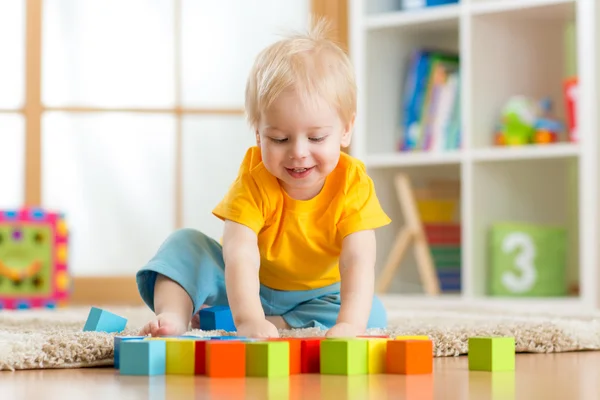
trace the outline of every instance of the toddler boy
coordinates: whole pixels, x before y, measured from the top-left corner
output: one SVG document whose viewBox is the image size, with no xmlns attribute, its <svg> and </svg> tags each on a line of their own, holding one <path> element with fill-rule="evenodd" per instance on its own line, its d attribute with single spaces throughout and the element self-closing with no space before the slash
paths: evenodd
<svg viewBox="0 0 600 400">
<path fill-rule="evenodd" d="M 142 329 L 141 334 L 162 335 L 178 335 L 186 332 L 191 318 L 204 305 L 230 305 L 238 335 L 250 337 L 278 337 L 278 329 L 317 327 L 328 330 L 326 336 L 355 336 L 364 332 L 366 328 L 387 326 L 385 308 L 373 293 L 376 243 L 374 230 L 391 222 L 379 204 L 372 181 L 361 162 L 340 150 L 350 145 L 356 110 L 356 87 L 353 69 L 347 55 L 327 38 L 323 23 L 316 23 L 306 35 L 296 34 L 270 45 L 258 55 L 248 78 L 246 90 L 246 113 L 256 137 L 256 145 L 248 149 L 239 169 L 238 176 L 223 199 L 213 210 L 213 214 L 224 221 L 222 245 L 197 230 L 185 229 L 176 231 L 162 244 L 157 253 L 137 274 L 138 288 L 143 299 L 157 316 Z"/>
</svg>

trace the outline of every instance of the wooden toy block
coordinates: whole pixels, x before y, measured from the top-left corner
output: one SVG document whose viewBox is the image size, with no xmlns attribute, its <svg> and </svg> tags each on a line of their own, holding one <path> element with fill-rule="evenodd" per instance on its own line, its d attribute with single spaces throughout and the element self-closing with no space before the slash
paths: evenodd
<svg viewBox="0 0 600 400">
<path fill-rule="evenodd" d="M 206 375 L 206 346 L 209 340 L 199 340 L 196 341 L 194 357 L 194 375 Z"/>
<path fill-rule="evenodd" d="M 323 340 L 320 345 L 321 346 L 320 361 L 320 374 L 346 375 L 368 374 L 368 341 L 363 339 L 351 338 L 346 339 L 342 338 L 338 339 Z"/>
<path fill-rule="evenodd" d="M 385 335 L 358 335 L 357 338 L 371 339 L 380 338 L 384 338 L 391 339 L 389 336 Z"/>
<path fill-rule="evenodd" d="M 261 342 L 252 342 L 246 343 L 246 376 L 263 377 L 272 377 L 289 376 L 290 365 L 289 356 L 289 352 L 290 346 L 288 341 L 265 341 Z"/>
<path fill-rule="evenodd" d="M 367 340 L 368 364 L 368 374 L 384 374 L 386 370 L 386 365 L 387 343 L 392 338 L 376 338 Z"/>
<path fill-rule="evenodd" d="M 302 339 L 300 343 L 301 354 L 300 361 L 300 369 L 301 373 L 320 373 L 320 346 L 323 338 L 310 338 L 306 339 Z"/>
<path fill-rule="evenodd" d="M 412 336 L 408 335 L 410 336 L 398 336 L 394 339 L 397 340 L 430 340 L 430 338 L 428 336 L 424 335 L 416 335 Z"/>
<path fill-rule="evenodd" d="M 230 340 L 243 340 L 248 339 L 244 337 L 230 336 L 220 336 L 218 337 L 211 337 L 212 340 L 225 340 L 223 341 Z"/>
<path fill-rule="evenodd" d="M 206 343 L 212 340 L 210 337 L 202 337 L 187 335 L 182 336 L 145 337 L 144 340 L 151 341 L 163 341 L 167 343 L 180 342 L 185 340 L 194 343 L 192 357 L 190 362 L 190 346 L 188 343 L 185 357 L 186 361 L 181 365 L 177 365 L 180 355 L 180 349 L 173 349 L 177 345 L 170 347 L 167 344 L 167 361 L 166 374 L 204 375 L 206 372 Z"/>
<path fill-rule="evenodd" d="M 386 367 L 387 374 L 402 374 L 406 375 L 413 374 L 429 374 L 433 372 L 433 342 L 429 340 L 390 340 L 387 344 Z"/>
<path fill-rule="evenodd" d="M 272 341 L 284 341 L 289 343 L 289 374 L 292 375 L 301 373 L 301 346 L 302 340 L 299 338 L 273 338 Z"/>
<path fill-rule="evenodd" d="M 146 337 L 142 336 L 115 336 L 113 340 L 113 348 L 114 358 L 113 356 L 114 364 L 115 369 L 119 369 L 120 347 L 120 346 L 123 341 L 136 340 L 142 340 Z"/>
<path fill-rule="evenodd" d="M 248 343 L 241 341 L 218 341 L 208 341 L 206 344 L 206 375 L 210 377 L 245 377 L 246 373 L 246 346 Z"/>
<path fill-rule="evenodd" d="M 209 307 L 200 310 L 199 314 L 200 322 L 200 330 L 215 330 L 236 331 L 236 329 L 230 308 L 227 306 L 215 306 Z"/>
<path fill-rule="evenodd" d="M 92 307 L 89 314 L 86 322 L 82 331 L 91 331 L 112 333 L 115 332 L 122 332 L 125 328 L 127 323 L 127 319 L 105 310 L 96 307 Z"/>
<path fill-rule="evenodd" d="M 166 374 L 168 375 L 172 374 L 183 375 L 195 375 L 195 357 L 197 341 L 192 338 L 179 338 L 166 341 Z"/>
<path fill-rule="evenodd" d="M 134 340 L 121 342 L 120 355 L 120 374 L 127 375 L 142 375 L 146 376 L 161 375 L 165 375 L 166 365 L 166 341 Z"/>
<path fill-rule="evenodd" d="M 468 342 L 468 354 L 469 370 L 478 371 L 513 371 L 515 368 L 515 339 L 512 337 L 471 337 Z"/>
</svg>

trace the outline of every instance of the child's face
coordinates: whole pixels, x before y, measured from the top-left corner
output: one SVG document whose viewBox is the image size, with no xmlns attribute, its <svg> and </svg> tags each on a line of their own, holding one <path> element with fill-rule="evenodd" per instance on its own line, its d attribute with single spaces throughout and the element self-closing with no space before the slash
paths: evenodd
<svg viewBox="0 0 600 400">
<path fill-rule="evenodd" d="M 303 200 L 312 198 L 320 192 L 327 176 L 337 165 L 340 155 L 340 148 L 350 145 L 353 121 L 345 126 L 336 110 L 323 101 L 307 104 L 291 89 L 282 93 L 267 111 L 262 113 L 257 132 L 257 144 L 261 149 L 263 163 L 269 172 L 277 177 L 284 189 L 292 198 Z"/>
</svg>

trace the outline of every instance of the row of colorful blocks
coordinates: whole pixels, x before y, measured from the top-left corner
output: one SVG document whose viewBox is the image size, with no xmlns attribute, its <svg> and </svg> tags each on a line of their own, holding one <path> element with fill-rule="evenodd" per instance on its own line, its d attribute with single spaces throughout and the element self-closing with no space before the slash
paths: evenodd
<svg viewBox="0 0 600 400">
<path fill-rule="evenodd" d="M 122 332 L 125 328 L 127 324 L 127 319 L 111 312 L 97 307 L 91 307 L 83 331 L 91 331 L 113 333 L 118 332 Z M 230 308 L 226 306 L 215 306 L 200 310 L 200 330 L 222 330 L 232 332 L 236 330 Z"/>
<path fill-rule="evenodd" d="M 116 336 L 114 345 L 115 365 L 123 375 L 159 375 L 168 374 L 205 375 L 211 377 L 234 377 L 255 376 L 270 377 L 304 373 L 315 373 L 339 375 L 376 374 L 431 374 L 433 370 L 433 343 L 427 336 L 402 336 L 394 338 L 367 336 L 355 338 L 286 338 L 258 340 L 231 336 L 206 338 L 190 336 L 158 338 Z M 469 338 L 469 369 L 487 371 L 514 370 L 515 343 L 513 338 Z"/>
</svg>

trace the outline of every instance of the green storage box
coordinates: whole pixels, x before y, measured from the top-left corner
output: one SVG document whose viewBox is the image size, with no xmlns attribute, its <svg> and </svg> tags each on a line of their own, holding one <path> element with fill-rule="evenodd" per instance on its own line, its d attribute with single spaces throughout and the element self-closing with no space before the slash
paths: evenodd
<svg viewBox="0 0 600 400">
<path fill-rule="evenodd" d="M 499 223 L 492 226 L 490 236 L 490 246 L 489 250 L 491 270 L 489 284 L 490 282 L 490 295 L 505 296 L 539 297 L 546 296 L 563 296 L 567 294 L 566 264 L 567 260 L 567 233 L 565 228 L 516 223 Z"/>
</svg>

